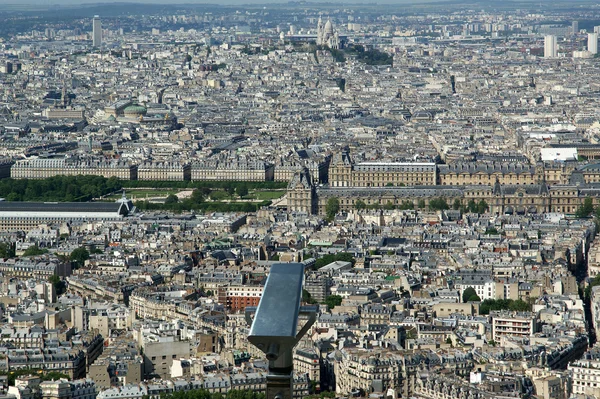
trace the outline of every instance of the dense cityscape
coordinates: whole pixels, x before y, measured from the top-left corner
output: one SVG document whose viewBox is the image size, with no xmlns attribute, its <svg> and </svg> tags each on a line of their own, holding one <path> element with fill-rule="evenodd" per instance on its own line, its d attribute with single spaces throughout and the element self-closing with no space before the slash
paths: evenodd
<svg viewBox="0 0 600 399">
<path fill-rule="evenodd" d="M 72 5 L 51 2 L 0 5 L 0 399 L 269 399 L 269 377 L 275 360 L 252 341 L 252 317 L 275 270 L 301 264 L 301 313 L 317 312 L 294 347 L 291 398 L 453 399 L 522 398 L 600 398 L 600 351 L 596 346 L 595 326 L 600 322 L 600 85 L 600 5 L 585 1 L 502 3 L 489 1 L 370 5 L 292 1 L 287 3 L 237 5 L 116 3 Z"/>
</svg>

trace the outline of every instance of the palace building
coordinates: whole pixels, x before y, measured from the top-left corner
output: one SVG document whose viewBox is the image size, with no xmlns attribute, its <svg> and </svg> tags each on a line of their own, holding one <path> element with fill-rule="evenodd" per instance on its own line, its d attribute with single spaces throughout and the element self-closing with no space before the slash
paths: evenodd
<svg viewBox="0 0 600 399">
<path fill-rule="evenodd" d="M 591 198 L 594 206 L 600 205 L 600 184 L 568 185 L 556 185 L 550 186 L 544 181 L 534 184 L 501 184 L 498 179 L 494 184 L 468 185 L 414 185 L 401 187 L 361 186 L 315 186 L 308 170 L 304 169 L 293 178 L 288 186 L 287 196 L 288 202 L 288 210 L 324 215 L 330 198 L 338 198 L 341 211 L 350 211 L 356 209 L 359 202 L 365 205 L 379 207 L 389 206 L 398 207 L 409 204 L 415 208 L 427 208 L 432 199 L 445 199 L 449 206 L 453 206 L 457 200 L 463 207 L 472 201 L 478 203 L 483 200 L 489 206 L 489 212 L 496 214 L 531 214 L 549 212 L 556 212 L 568 214 L 574 214 L 587 198 Z"/>
</svg>

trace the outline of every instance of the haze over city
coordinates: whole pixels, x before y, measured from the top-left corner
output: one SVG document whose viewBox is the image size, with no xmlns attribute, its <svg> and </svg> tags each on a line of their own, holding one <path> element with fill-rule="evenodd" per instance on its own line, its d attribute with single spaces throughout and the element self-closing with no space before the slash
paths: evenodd
<svg viewBox="0 0 600 399">
<path fill-rule="evenodd" d="M 403 399 L 577 399 L 600 398 L 600 357 L 595 329 L 600 321 L 600 209 L 600 6 L 589 1 L 381 1 L 369 3 L 288 1 L 142 1 L 0 0 L 0 399 Z"/>
</svg>

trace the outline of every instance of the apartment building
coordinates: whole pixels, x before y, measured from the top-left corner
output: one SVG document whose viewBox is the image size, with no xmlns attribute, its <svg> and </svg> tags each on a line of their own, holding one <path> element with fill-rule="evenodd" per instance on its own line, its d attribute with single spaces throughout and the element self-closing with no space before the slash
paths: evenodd
<svg viewBox="0 0 600 399">
<path fill-rule="evenodd" d="M 491 312 L 490 317 L 492 320 L 492 339 L 499 343 L 503 336 L 522 337 L 529 337 L 537 331 L 537 319 L 536 315 L 528 312 L 519 313 L 517 312 L 511 312 L 500 311 L 496 312 Z"/>
<path fill-rule="evenodd" d="M 263 286 L 247 285 L 229 285 L 217 289 L 219 303 L 223 304 L 230 310 L 234 312 L 241 311 L 250 306 L 258 306 L 264 288 Z"/>
<path fill-rule="evenodd" d="M 568 365 L 568 369 L 571 373 L 572 377 L 572 384 L 573 394 L 578 395 L 589 395 L 593 397 L 600 397 L 600 351 L 596 348 L 592 348 L 586 352 L 582 358 L 573 362 Z"/>
</svg>

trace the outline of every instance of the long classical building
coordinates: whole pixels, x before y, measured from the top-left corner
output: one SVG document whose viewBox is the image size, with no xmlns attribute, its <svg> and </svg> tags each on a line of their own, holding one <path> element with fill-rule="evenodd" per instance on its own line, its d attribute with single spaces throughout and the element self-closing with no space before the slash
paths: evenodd
<svg viewBox="0 0 600 399">
<path fill-rule="evenodd" d="M 274 181 L 274 165 L 260 160 L 248 161 L 234 161 L 213 159 L 215 160 L 205 160 L 194 162 L 191 167 L 191 181 L 253 181 L 257 182 L 270 181 Z"/>
<path fill-rule="evenodd" d="M 80 175 L 98 175 L 106 177 L 116 177 L 123 180 L 137 180 L 137 166 L 124 161 L 118 160 L 106 161 L 102 160 L 85 160 L 61 158 L 40 158 L 36 159 L 27 159 L 16 162 L 10 169 L 10 177 L 17 179 L 42 179 L 59 175 L 73 176 Z"/>
<path fill-rule="evenodd" d="M 534 184 L 501 184 L 497 181 L 492 185 L 417 185 L 402 187 L 369 187 L 359 186 L 353 187 L 315 186 L 309 172 L 305 169 L 297 174 L 288 185 L 287 201 L 289 210 L 325 215 L 329 198 L 337 198 L 341 211 L 349 211 L 355 209 L 359 201 L 368 206 L 382 207 L 390 205 L 397 207 L 409 205 L 415 209 L 428 207 L 431 200 L 444 198 L 450 207 L 457 201 L 462 206 L 472 201 L 478 203 L 484 200 L 492 214 L 515 214 L 557 212 L 573 215 L 587 198 L 591 198 L 595 207 L 600 204 L 600 184 L 566 185 L 556 185 L 550 186 L 545 182 Z"/>
<path fill-rule="evenodd" d="M 348 152 L 342 152 L 334 155 L 329 167 L 329 184 L 333 187 L 377 187 L 392 186 L 415 185 L 433 185 L 437 184 L 437 167 L 435 163 L 401 162 L 368 162 L 354 163 Z"/>
</svg>

